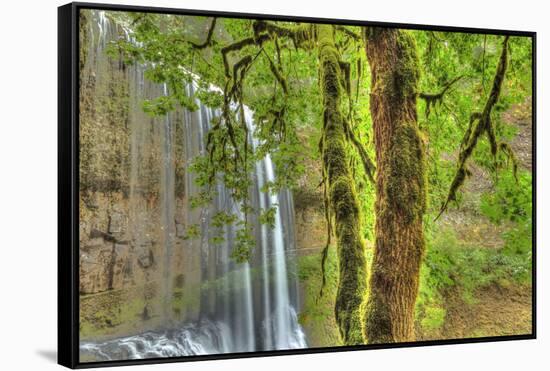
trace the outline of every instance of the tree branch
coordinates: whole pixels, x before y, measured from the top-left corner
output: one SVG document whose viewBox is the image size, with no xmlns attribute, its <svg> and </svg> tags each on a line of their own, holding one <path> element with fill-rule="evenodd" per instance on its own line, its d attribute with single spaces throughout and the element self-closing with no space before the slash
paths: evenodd
<svg viewBox="0 0 550 371">
<path fill-rule="evenodd" d="M 500 96 L 503 82 L 507 68 L 508 62 L 508 44 L 509 36 L 505 36 L 502 45 L 502 50 L 493 81 L 492 88 L 483 110 L 481 113 L 473 113 L 470 118 L 469 126 L 462 141 L 460 149 L 457 167 L 457 171 L 454 177 L 447 197 L 434 221 L 438 219 L 445 211 L 451 201 L 456 201 L 456 196 L 458 191 L 466 179 L 471 173 L 466 166 L 466 162 L 472 154 L 482 134 L 486 133 L 491 145 L 491 152 L 494 158 L 499 149 L 509 157 L 514 163 L 514 157 L 510 147 L 505 144 L 498 144 L 495 136 L 494 129 L 491 119 L 491 113 Z M 516 165 L 513 169 L 518 169 Z"/>
<path fill-rule="evenodd" d="M 288 94 L 288 86 L 286 81 L 278 67 L 277 67 L 269 56 L 264 49 L 264 54 L 267 59 L 269 63 L 270 69 L 274 76 L 281 86 L 285 94 Z"/>
<path fill-rule="evenodd" d="M 227 58 L 229 53 L 240 50 L 247 46 L 256 45 L 256 44 L 260 46 L 271 37 L 267 34 L 263 34 L 258 37 L 249 37 L 235 42 L 226 46 L 221 49 L 222 57 L 224 65 L 226 77 L 231 77 L 229 65 Z"/>
<path fill-rule="evenodd" d="M 345 27 L 340 25 L 334 25 L 335 29 L 342 32 L 347 36 L 355 40 L 356 41 L 361 41 L 361 36 L 352 31 Z"/>
<path fill-rule="evenodd" d="M 263 32 L 267 32 L 282 37 L 290 38 L 293 41 L 295 48 L 301 47 L 305 49 L 305 43 L 314 39 L 314 28 L 312 24 L 301 24 L 291 27 L 283 26 L 277 23 L 262 20 L 258 20 L 253 25 L 255 34 L 258 35 Z"/>
<path fill-rule="evenodd" d="M 432 105 L 434 108 L 436 105 L 441 103 L 444 95 L 449 89 L 452 85 L 459 81 L 463 76 L 461 75 L 453 79 L 443 86 L 441 90 L 437 93 L 418 93 L 418 97 L 425 100 L 426 104 L 425 113 L 426 117 L 429 117 Z"/>
<path fill-rule="evenodd" d="M 193 43 L 195 42 L 190 42 L 190 43 L 194 48 L 199 49 L 203 49 L 211 45 L 212 39 L 213 34 L 216 26 L 217 18 L 213 16 L 207 35 L 206 39 L 203 43 L 199 44 Z"/>
</svg>

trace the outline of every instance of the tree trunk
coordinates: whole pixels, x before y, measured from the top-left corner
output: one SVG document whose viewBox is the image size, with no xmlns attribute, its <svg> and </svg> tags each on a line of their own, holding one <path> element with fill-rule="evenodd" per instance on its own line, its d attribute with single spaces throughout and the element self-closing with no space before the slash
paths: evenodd
<svg viewBox="0 0 550 371">
<path fill-rule="evenodd" d="M 318 45 L 318 53 L 320 73 L 320 85 L 323 108 L 323 128 L 322 151 L 323 165 L 327 183 L 330 211 L 334 219 L 334 229 L 337 240 L 337 249 L 339 261 L 339 278 L 335 309 L 335 316 L 343 342 L 348 345 L 364 343 L 361 329 L 360 316 L 360 308 L 366 288 L 365 246 L 361 234 L 360 211 L 353 178 L 350 170 L 347 141 L 344 129 L 344 118 L 340 110 L 342 87 L 342 73 L 340 65 L 340 55 L 335 45 L 333 25 L 317 25 L 316 29 Z"/>
<path fill-rule="evenodd" d="M 365 32 L 367 57 L 371 70 L 371 84 L 370 107 L 373 124 L 377 166 L 376 183 L 376 201 L 375 248 L 369 285 L 370 289 L 364 310 L 364 335 L 368 343 L 384 343 L 414 341 L 414 311 L 418 288 L 420 264 L 425 247 L 422 220 L 426 205 L 426 177 L 424 146 L 418 129 L 416 104 L 419 75 L 418 58 L 414 39 L 405 31 L 394 29 L 366 28 Z"/>
</svg>

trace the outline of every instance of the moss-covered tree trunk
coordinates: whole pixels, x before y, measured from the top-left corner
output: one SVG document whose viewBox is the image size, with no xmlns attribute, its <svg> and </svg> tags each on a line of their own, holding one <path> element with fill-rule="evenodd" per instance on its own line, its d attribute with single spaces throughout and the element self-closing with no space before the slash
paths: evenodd
<svg viewBox="0 0 550 371">
<path fill-rule="evenodd" d="M 339 261 L 339 280 L 335 308 L 336 320 L 344 343 L 349 345 L 365 343 L 361 331 L 360 314 L 360 308 L 366 288 L 365 246 L 361 236 L 360 211 L 353 178 L 350 169 L 347 142 L 344 127 L 344 118 L 340 109 L 342 94 L 342 73 L 340 65 L 340 56 L 335 44 L 333 26 L 327 25 L 317 25 L 316 28 L 323 113 L 323 132 L 322 149 L 323 165 L 327 183 L 330 210 L 334 220 L 334 230 L 337 240 L 337 250 Z"/>
<path fill-rule="evenodd" d="M 423 223 L 422 219 L 426 206 L 425 158 L 424 147 L 417 125 L 417 88 L 419 76 L 418 58 L 415 44 L 411 36 L 405 31 L 394 29 L 366 28 L 365 32 L 367 57 L 371 70 L 371 84 L 370 107 L 373 123 L 377 166 L 376 183 L 376 201 L 375 248 L 370 278 L 368 299 L 364 309 L 364 332 L 367 343 L 380 343 L 401 342 L 414 340 L 414 309 L 418 291 L 419 273 L 424 248 Z"/>
</svg>

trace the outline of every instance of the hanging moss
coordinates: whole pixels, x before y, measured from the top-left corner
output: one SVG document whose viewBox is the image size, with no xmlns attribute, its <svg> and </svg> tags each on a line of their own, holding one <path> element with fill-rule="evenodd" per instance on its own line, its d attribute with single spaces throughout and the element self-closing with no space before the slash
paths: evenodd
<svg viewBox="0 0 550 371">
<path fill-rule="evenodd" d="M 214 32 L 214 31 L 216 27 L 217 18 L 213 17 L 210 24 L 208 32 L 207 31 L 207 36 L 204 42 L 199 44 L 191 42 L 190 43 L 194 48 L 199 49 L 204 49 L 211 45 Z"/>
</svg>

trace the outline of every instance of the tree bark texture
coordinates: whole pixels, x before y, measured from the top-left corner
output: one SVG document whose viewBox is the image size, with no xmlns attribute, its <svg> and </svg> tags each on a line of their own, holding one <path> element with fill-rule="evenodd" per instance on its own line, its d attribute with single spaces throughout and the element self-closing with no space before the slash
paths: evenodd
<svg viewBox="0 0 550 371">
<path fill-rule="evenodd" d="M 426 175 L 424 145 L 417 123 L 417 92 L 419 76 L 418 58 L 414 39 L 405 31 L 395 29 L 365 28 L 364 33 L 367 57 L 371 70 L 371 84 L 370 107 L 373 125 L 377 167 L 376 180 L 376 201 L 375 248 L 369 284 L 370 292 L 362 310 L 364 335 L 367 343 L 382 343 L 414 341 L 414 309 L 418 291 L 420 266 L 425 247 L 423 231 L 423 217 L 426 207 Z"/>
</svg>

